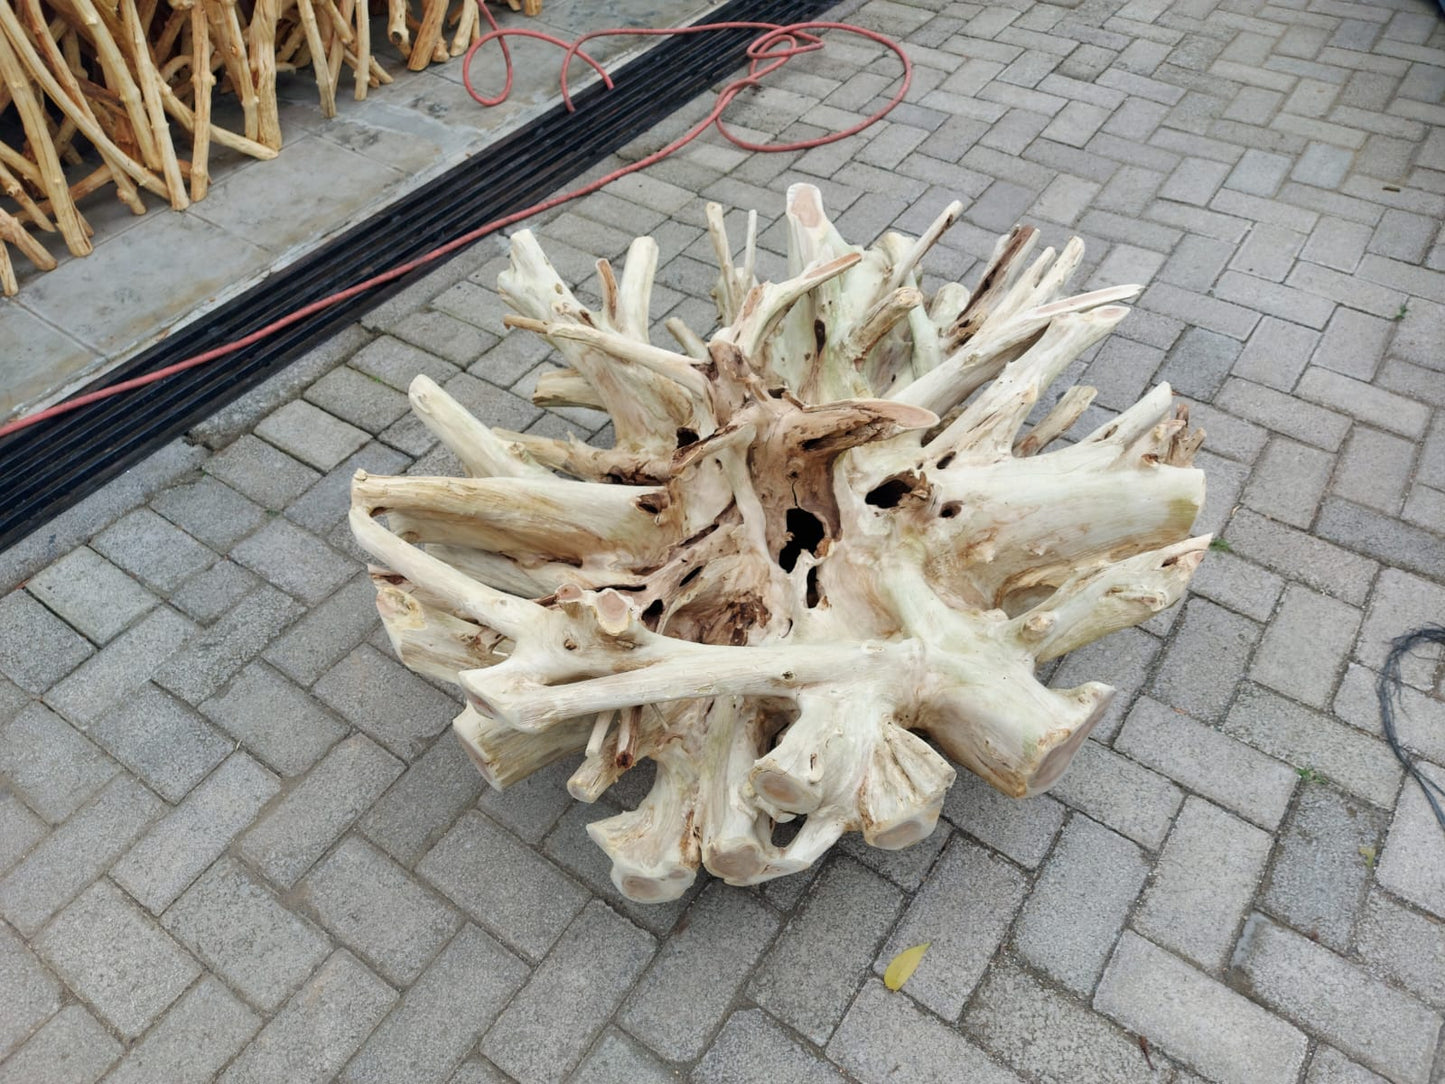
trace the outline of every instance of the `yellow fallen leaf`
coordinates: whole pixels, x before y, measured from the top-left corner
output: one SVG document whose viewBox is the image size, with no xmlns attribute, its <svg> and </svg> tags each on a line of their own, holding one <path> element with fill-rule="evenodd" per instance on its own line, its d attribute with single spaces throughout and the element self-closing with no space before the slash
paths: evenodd
<svg viewBox="0 0 1445 1084">
<path fill-rule="evenodd" d="M 885 971 L 883 980 L 888 989 L 898 991 L 914 973 L 932 942 L 920 944 L 901 951 L 891 961 Z"/>
</svg>

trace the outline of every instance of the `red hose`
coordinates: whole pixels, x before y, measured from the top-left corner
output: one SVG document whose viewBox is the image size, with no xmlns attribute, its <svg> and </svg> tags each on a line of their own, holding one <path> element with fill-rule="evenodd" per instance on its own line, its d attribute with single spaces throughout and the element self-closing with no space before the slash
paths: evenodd
<svg viewBox="0 0 1445 1084">
<path fill-rule="evenodd" d="M 609 90 L 613 81 L 600 64 L 583 51 L 582 45 L 594 38 L 625 35 L 648 36 L 697 34 L 712 31 L 748 29 L 765 31 L 748 46 L 749 71 L 723 88 L 711 112 L 688 132 L 660 150 L 581 187 L 480 226 L 420 256 L 300 308 L 240 338 L 158 370 L 62 402 L 0 425 L 1 437 L 87 405 L 222 358 L 345 300 L 404 276 L 502 228 L 599 190 L 614 180 L 643 169 L 667 157 L 714 125 L 725 138 L 742 148 L 757 152 L 781 152 L 811 149 L 853 135 L 881 119 L 901 101 L 911 85 L 912 64 L 900 45 L 885 35 L 848 23 L 813 21 L 784 25 L 756 22 L 724 22 L 669 29 L 614 29 L 591 31 L 570 43 L 544 33 L 521 28 L 500 29 L 483 0 L 477 1 L 492 30 L 473 44 L 463 59 L 463 81 L 470 95 L 484 107 L 503 103 L 512 92 L 513 68 L 507 37 L 526 37 L 542 40 L 566 50 L 559 83 L 567 110 L 574 110 L 568 85 L 568 69 L 577 56 L 598 72 Z M 833 30 L 856 34 L 893 50 L 903 65 L 902 78 L 890 102 L 851 128 L 813 139 L 785 144 L 757 144 L 738 138 L 723 125 L 720 116 L 737 95 L 787 63 L 792 57 L 822 49 L 824 42 L 813 31 Z M 498 98 L 485 98 L 472 87 L 469 64 L 479 48 L 496 39 L 504 57 L 505 85 Z"/>
</svg>

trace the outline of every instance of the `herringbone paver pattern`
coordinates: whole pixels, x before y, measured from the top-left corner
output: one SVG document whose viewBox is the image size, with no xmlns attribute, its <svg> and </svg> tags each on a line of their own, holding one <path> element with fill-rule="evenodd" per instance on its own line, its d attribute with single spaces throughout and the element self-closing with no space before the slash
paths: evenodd
<svg viewBox="0 0 1445 1084">
<path fill-rule="evenodd" d="M 748 891 L 705 881 L 680 902 L 646 909 L 620 900 L 582 826 L 639 800 L 645 769 L 593 807 L 570 801 L 562 764 L 500 796 L 485 789 L 446 729 L 455 701 L 392 661 L 344 515 L 351 473 L 457 470 L 404 407 L 407 382 L 425 371 L 491 424 L 606 439 L 593 412 L 541 412 L 527 394 L 551 362 L 539 341 L 501 327 L 501 242 L 482 243 L 0 558 L 0 1035 L 0 1082 L 657 1081 L 1169 1081 L 1445 1083 L 1445 840 L 1381 739 L 1372 685 L 1388 639 L 1445 612 L 1445 18 L 1427 0 L 1009 0 L 867 0 L 836 12 L 905 40 L 919 70 L 908 104 L 858 138 L 801 154 L 754 157 L 712 138 L 538 225 L 559 270 L 587 291 L 592 262 L 650 231 L 664 252 L 652 314 L 711 326 L 704 202 L 759 210 L 765 273 L 781 272 L 783 190 L 798 178 L 818 184 L 849 238 L 920 229 L 955 195 L 970 207 L 931 260 L 936 275 L 969 279 L 1001 230 L 1028 220 L 1057 245 L 1075 231 L 1089 244 L 1080 283 L 1145 282 L 1136 310 L 1079 374 L 1100 390 L 1088 426 L 1168 378 L 1208 430 L 1206 528 L 1222 535 L 1183 606 L 1066 659 L 1054 680 L 1113 682 L 1119 701 L 1052 795 L 1019 804 L 961 777 L 933 838 L 901 854 L 845 845 L 813 872 Z M 737 104 L 739 130 L 791 139 L 854 123 L 888 92 L 891 62 L 843 40 Z M 1445 781 L 1445 706 L 1438 660 L 1410 663 L 1402 731 Z M 933 946 L 903 993 L 888 993 L 877 976 L 896 950 L 927 939 Z M 708 108 L 700 101 L 637 140 L 618 160 L 641 156 Z"/>
</svg>

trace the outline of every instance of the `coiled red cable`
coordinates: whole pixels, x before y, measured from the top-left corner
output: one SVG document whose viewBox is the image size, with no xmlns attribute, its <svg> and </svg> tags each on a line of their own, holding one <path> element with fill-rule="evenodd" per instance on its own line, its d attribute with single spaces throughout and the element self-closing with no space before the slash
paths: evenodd
<svg viewBox="0 0 1445 1084">
<path fill-rule="evenodd" d="M 561 95 L 569 111 L 574 109 L 567 80 L 572 61 L 578 57 L 598 72 L 608 89 L 614 87 L 610 75 L 582 47 L 594 38 L 618 36 L 672 36 L 741 29 L 763 31 L 745 50 L 750 63 L 746 74 L 723 87 L 709 115 L 664 148 L 578 188 L 484 224 L 420 256 L 304 306 L 244 336 L 161 369 L 62 402 L 0 425 L 1 437 L 100 400 L 152 384 L 174 374 L 218 360 L 331 307 L 442 258 L 502 228 L 597 191 L 617 179 L 646 168 L 680 149 L 712 126 L 735 145 L 753 152 L 780 152 L 804 150 L 841 140 L 874 124 L 900 103 L 911 85 L 912 63 L 899 43 L 882 34 L 851 23 L 812 21 L 784 25 L 759 22 L 724 22 L 665 29 L 607 29 L 588 32 L 570 43 L 554 36 L 523 28 L 500 29 L 483 0 L 476 0 L 492 30 L 473 43 L 463 59 L 463 81 L 470 95 L 483 106 L 501 105 L 511 93 L 515 72 L 506 38 L 523 37 L 541 40 L 565 50 L 560 79 Z M 892 50 L 902 63 L 902 76 L 889 103 L 850 128 L 813 139 L 781 144 L 758 144 L 739 138 L 722 123 L 722 113 L 743 90 L 752 87 L 796 56 L 823 49 L 824 42 L 815 32 L 832 30 L 858 35 Z M 469 67 L 478 49 L 497 40 L 504 61 L 505 85 L 499 97 L 486 98 L 473 87 Z"/>
</svg>

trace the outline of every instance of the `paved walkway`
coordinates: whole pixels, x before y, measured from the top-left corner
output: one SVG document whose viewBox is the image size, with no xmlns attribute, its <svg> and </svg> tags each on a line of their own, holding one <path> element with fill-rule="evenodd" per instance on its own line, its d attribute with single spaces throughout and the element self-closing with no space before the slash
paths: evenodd
<svg viewBox="0 0 1445 1084">
<path fill-rule="evenodd" d="M 849 238 L 920 227 L 954 194 L 972 202 L 932 265 L 966 281 L 999 232 L 1021 219 L 1089 242 L 1085 280 L 1148 282 L 1137 308 L 1083 371 L 1107 412 L 1167 377 L 1209 430 L 1207 527 L 1223 534 L 1185 606 L 1070 657 L 1055 680 L 1105 679 L 1121 687 L 1117 705 L 1052 795 L 1017 804 L 961 777 L 934 837 L 900 854 L 843 846 L 815 873 L 747 891 L 709 882 L 677 905 L 639 908 L 619 900 L 582 825 L 639 799 L 638 772 L 594 808 L 567 799 L 564 766 L 503 795 L 487 793 L 446 729 L 456 701 L 390 660 L 343 516 L 353 470 L 431 472 L 451 466 L 407 412 L 401 388 L 425 371 L 492 423 L 588 433 L 597 417 L 542 414 L 525 397 L 547 358 L 532 337 L 501 334 L 497 242 L 457 260 L 0 558 L 0 763 L 0 1081 L 17 1081 L 589 1081 L 1216 1081 L 1233 1084 L 1445 1081 L 1445 841 L 1380 738 L 1371 682 L 1389 637 L 1445 615 L 1445 103 L 1445 22 L 1426 0 L 1148 0 L 991 4 L 874 0 L 840 10 L 908 41 L 920 68 L 910 103 L 862 138 L 799 156 L 748 156 L 713 140 L 542 225 L 551 258 L 576 282 L 639 231 L 656 235 L 665 256 L 653 312 L 705 326 L 712 275 L 701 220 L 707 198 L 776 218 L 791 179 L 819 183 Z M 889 64 L 844 43 L 741 105 L 746 128 L 795 136 L 853 121 L 888 87 Z M 1406 735 L 1436 766 L 1445 766 L 1445 717 L 1437 662 L 1409 664 Z M 887 993 L 877 973 L 901 946 L 933 944 L 904 993 Z"/>
</svg>

